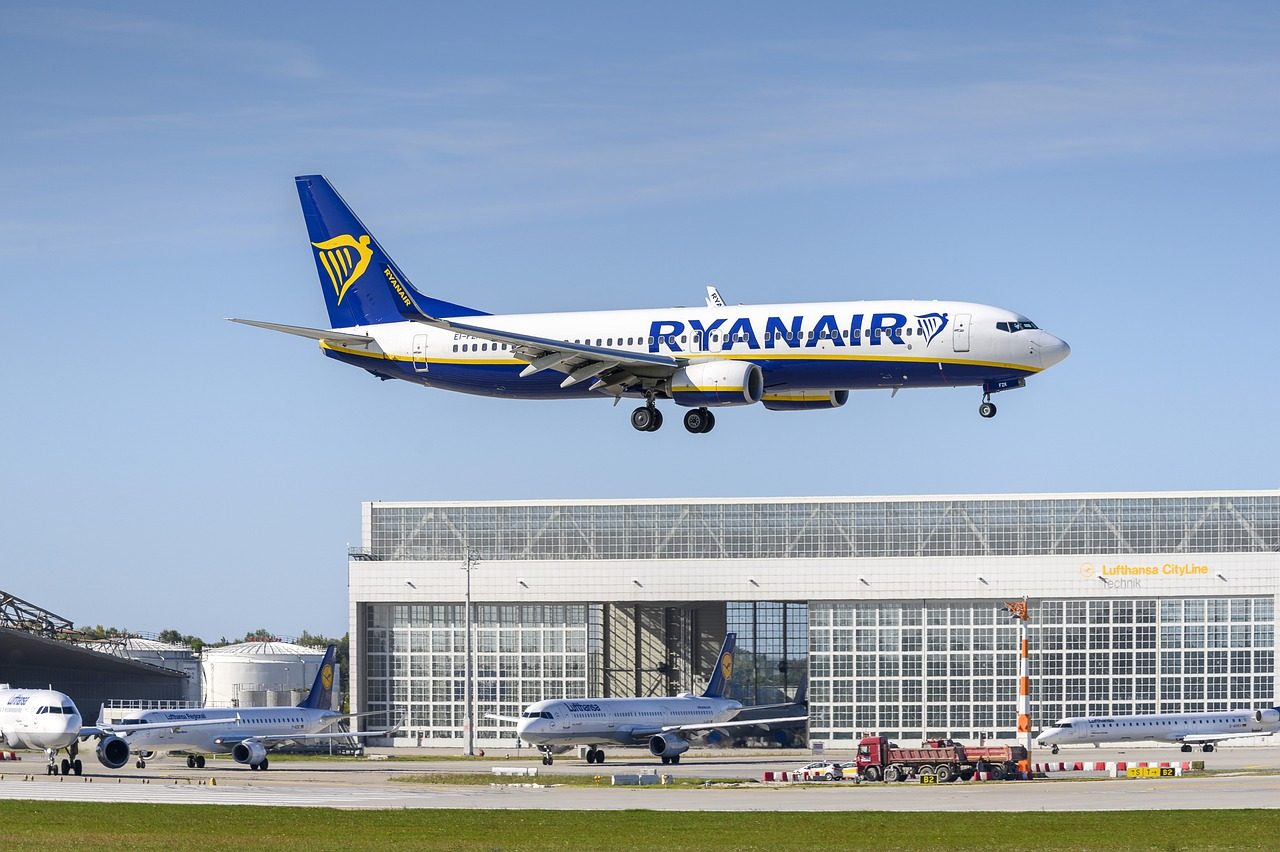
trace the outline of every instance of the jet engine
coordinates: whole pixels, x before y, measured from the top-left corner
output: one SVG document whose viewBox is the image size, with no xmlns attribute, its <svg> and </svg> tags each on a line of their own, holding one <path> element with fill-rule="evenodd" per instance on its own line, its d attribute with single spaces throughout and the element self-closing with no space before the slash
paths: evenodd
<svg viewBox="0 0 1280 852">
<path fill-rule="evenodd" d="M 694 363 L 675 371 L 669 382 L 669 394 L 677 404 L 689 407 L 746 405 L 759 402 L 764 392 L 763 372 L 758 365 L 749 362 L 718 359 Z"/>
<path fill-rule="evenodd" d="M 255 740 L 245 740 L 235 745 L 232 750 L 232 756 L 236 763 L 256 766 L 262 763 L 267 757 L 266 749 L 261 743 Z"/>
<path fill-rule="evenodd" d="M 1255 711 L 1255 721 L 1264 724 L 1273 724 L 1280 723 L 1280 710 L 1274 708 L 1270 709 L 1260 710 Z"/>
<path fill-rule="evenodd" d="M 762 402 L 766 409 L 777 411 L 793 411 L 835 409 L 845 405 L 849 397 L 849 390 L 833 390 L 829 391 L 810 391 L 772 392 L 764 394 Z"/>
<path fill-rule="evenodd" d="M 688 741 L 678 736 L 669 733 L 652 736 L 649 741 L 649 750 L 653 756 L 666 758 L 678 756 L 689 750 L 690 745 Z"/>
<path fill-rule="evenodd" d="M 113 735 L 101 738 L 96 749 L 96 755 L 101 764 L 110 769 L 118 769 L 122 767 L 128 762 L 130 755 L 130 748 L 126 740 L 118 736 Z"/>
</svg>

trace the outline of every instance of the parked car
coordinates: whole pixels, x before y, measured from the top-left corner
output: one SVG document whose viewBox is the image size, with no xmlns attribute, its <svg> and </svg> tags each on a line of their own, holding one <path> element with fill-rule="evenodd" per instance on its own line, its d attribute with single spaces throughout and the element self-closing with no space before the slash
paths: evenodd
<svg viewBox="0 0 1280 852">
<path fill-rule="evenodd" d="M 825 780 L 841 780 L 844 776 L 843 770 L 839 764 L 831 761 L 817 761 L 798 768 L 794 772 L 798 774 L 809 773 L 811 778 L 815 777 Z"/>
</svg>

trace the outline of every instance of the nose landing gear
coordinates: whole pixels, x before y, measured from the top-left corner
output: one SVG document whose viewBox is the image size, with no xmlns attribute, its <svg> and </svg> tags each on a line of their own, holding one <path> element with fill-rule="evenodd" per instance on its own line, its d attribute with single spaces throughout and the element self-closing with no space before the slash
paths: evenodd
<svg viewBox="0 0 1280 852">
<path fill-rule="evenodd" d="M 997 408 L 994 403 L 990 402 L 989 394 L 984 396 L 983 402 L 979 405 L 979 412 L 980 416 L 986 419 L 993 418 L 997 412 Z"/>
</svg>

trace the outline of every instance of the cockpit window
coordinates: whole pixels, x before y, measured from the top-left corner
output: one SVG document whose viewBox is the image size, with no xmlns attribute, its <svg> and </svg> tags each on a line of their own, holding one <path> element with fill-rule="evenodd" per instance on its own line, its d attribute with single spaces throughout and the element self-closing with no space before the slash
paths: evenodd
<svg viewBox="0 0 1280 852">
<path fill-rule="evenodd" d="M 1065 721 L 1061 721 L 1056 724 L 1056 728 L 1068 730 L 1072 728 L 1071 723 Z"/>
<path fill-rule="evenodd" d="M 58 706 L 46 706 L 38 709 L 36 714 L 62 714 L 64 711 L 62 707 Z M 68 714 L 72 712 L 71 710 L 67 710 Z"/>
<path fill-rule="evenodd" d="M 1027 321 L 1001 321 L 996 323 L 997 329 L 1008 332 L 1015 332 L 1023 330 L 1034 330 L 1038 328 L 1033 322 Z"/>
<path fill-rule="evenodd" d="M 62 712 L 67 715 L 75 715 L 76 711 L 75 707 L 71 705 L 63 705 Z"/>
<path fill-rule="evenodd" d="M 547 711 L 524 711 L 520 713 L 522 718 L 535 718 L 554 719 L 553 715 Z"/>
</svg>

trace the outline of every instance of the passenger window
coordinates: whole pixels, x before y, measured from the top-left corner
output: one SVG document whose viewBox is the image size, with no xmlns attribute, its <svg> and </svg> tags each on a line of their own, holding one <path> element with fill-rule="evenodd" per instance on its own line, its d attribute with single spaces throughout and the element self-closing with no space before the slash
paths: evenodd
<svg viewBox="0 0 1280 852">
<path fill-rule="evenodd" d="M 457 344 L 453 344 L 453 352 L 458 352 L 459 348 Z"/>
<path fill-rule="evenodd" d="M 907 336 L 912 336 L 913 329 L 909 328 L 907 328 L 905 332 L 906 337 Z"/>
</svg>

